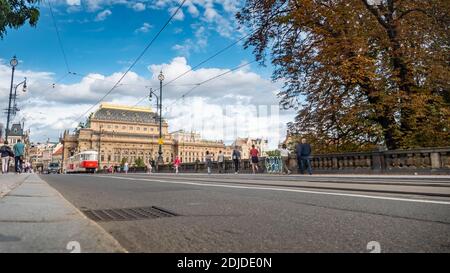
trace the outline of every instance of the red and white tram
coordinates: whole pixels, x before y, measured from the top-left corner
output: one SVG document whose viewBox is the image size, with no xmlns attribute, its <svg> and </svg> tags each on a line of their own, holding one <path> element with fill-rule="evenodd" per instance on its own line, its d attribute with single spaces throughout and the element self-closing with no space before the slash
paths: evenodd
<svg viewBox="0 0 450 273">
<path fill-rule="evenodd" d="M 95 171 L 98 167 L 98 152 L 96 151 L 85 151 L 77 154 L 69 158 L 68 164 L 66 167 L 66 172 L 69 173 L 74 173 L 87 172 L 94 173 Z"/>
</svg>

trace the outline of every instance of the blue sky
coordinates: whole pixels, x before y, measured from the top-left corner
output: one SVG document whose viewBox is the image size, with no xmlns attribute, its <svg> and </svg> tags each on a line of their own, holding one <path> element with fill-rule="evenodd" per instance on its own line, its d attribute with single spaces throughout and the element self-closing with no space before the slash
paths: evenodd
<svg viewBox="0 0 450 273">
<path fill-rule="evenodd" d="M 98 9 L 90 10 L 83 1 L 78 5 L 71 6 L 66 3 L 59 1 L 52 4 L 56 20 L 71 71 L 82 73 L 97 73 L 108 74 L 125 69 L 130 62 L 134 60 L 170 16 L 170 10 L 148 7 L 138 11 L 132 8 L 131 3 L 142 3 L 144 2 L 126 1 L 131 4 L 106 4 Z M 147 71 L 147 65 L 151 63 L 162 63 L 181 55 L 187 57 L 189 63 L 194 64 L 198 63 L 241 36 L 237 30 L 220 34 L 214 22 L 208 23 L 200 16 L 194 17 L 184 10 L 184 19 L 173 20 L 170 24 L 133 70 L 143 74 Z M 41 7 L 41 16 L 38 26 L 34 28 L 27 25 L 19 30 L 9 30 L 8 35 L 1 44 L 3 58 L 16 53 L 23 62 L 23 67 L 48 71 L 62 76 L 66 71 L 63 56 L 59 47 L 52 19 L 47 5 L 44 1 Z M 213 60 L 207 66 L 222 68 L 230 68 L 236 66 L 243 60 L 254 60 L 250 50 L 244 50 L 242 45 L 237 45 Z M 186 40 L 191 40 L 198 47 L 188 50 L 177 50 L 176 45 L 186 45 Z M 215 4 L 216 11 L 231 20 L 234 14 L 225 12 L 221 5 Z M 196 37 L 196 32 L 201 27 L 206 28 L 200 37 Z M 200 38 L 206 41 L 204 46 L 198 44 Z M 101 13 L 110 15 L 101 18 Z M 260 70 L 266 70 L 253 65 Z"/>
<path fill-rule="evenodd" d="M 26 76 L 29 80 L 30 92 L 22 95 L 19 106 L 22 110 L 16 119 L 25 118 L 31 130 L 33 140 L 41 141 L 47 137 L 53 139 L 65 128 L 71 128 L 79 116 L 107 92 L 156 34 L 171 15 L 179 2 L 175 0 L 136 1 L 112 0 L 52 0 L 51 4 L 71 72 L 87 74 L 87 77 L 67 76 L 53 88 L 52 84 L 66 74 L 67 70 L 57 38 L 50 11 L 45 0 L 41 5 L 41 16 L 36 28 L 25 26 L 17 30 L 10 29 L 4 39 L 0 41 L 0 93 L 2 101 L 6 101 L 8 90 L 8 61 L 15 53 L 21 62 L 18 68 L 17 78 Z M 104 102 L 134 103 L 146 94 L 145 85 L 157 85 L 156 75 L 162 68 L 168 81 L 189 69 L 242 36 L 244 31 L 239 30 L 234 15 L 241 5 L 240 1 L 224 0 L 188 0 L 182 9 L 123 81 L 126 85 L 122 86 L 108 97 Z M 166 105 L 176 104 L 175 110 L 164 109 L 172 130 L 183 129 L 200 131 L 206 138 L 231 139 L 236 136 L 217 134 L 205 127 L 204 122 L 197 122 L 201 126 L 186 123 L 183 119 L 192 112 L 192 105 L 199 103 L 204 110 L 209 107 L 218 114 L 217 119 L 227 120 L 226 114 L 220 116 L 219 112 L 225 112 L 226 104 L 244 108 L 265 106 L 269 108 L 279 103 L 275 95 L 281 84 L 270 82 L 271 66 L 265 68 L 256 64 L 240 69 L 208 85 L 202 86 L 192 94 L 180 101 L 180 96 L 194 84 L 220 74 L 243 63 L 255 60 L 250 49 L 244 50 L 242 44 L 238 44 L 165 89 Z M 256 124 L 261 119 L 260 110 L 249 114 L 249 124 Z M 280 132 L 285 130 L 283 123 L 293 118 L 293 114 L 282 112 Z M 38 109 L 49 109 L 58 114 L 59 120 L 45 113 Z M 239 136 L 252 136 L 251 129 L 241 132 Z M 36 111 L 44 113 L 38 119 Z M 205 116 L 201 116 L 192 118 L 203 120 Z M 261 131 L 257 136 L 261 137 L 265 133 Z"/>
</svg>

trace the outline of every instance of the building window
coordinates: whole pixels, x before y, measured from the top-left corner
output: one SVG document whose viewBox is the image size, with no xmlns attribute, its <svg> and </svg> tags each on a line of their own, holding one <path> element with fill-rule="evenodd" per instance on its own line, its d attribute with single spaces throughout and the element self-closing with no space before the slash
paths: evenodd
<svg viewBox="0 0 450 273">
<path fill-rule="evenodd" d="M 147 131 L 147 127 L 144 127 L 143 130 L 146 131 Z"/>
<path fill-rule="evenodd" d="M 130 125 L 129 130 L 133 130 L 133 127 L 131 126 Z"/>
<path fill-rule="evenodd" d="M 136 130 L 139 131 L 140 131 L 140 127 L 136 127 Z"/>
<path fill-rule="evenodd" d="M 122 126 L 122 130 L 123 128 L 125 131 L 126 127 L 127 126 Z"/>
</svg>

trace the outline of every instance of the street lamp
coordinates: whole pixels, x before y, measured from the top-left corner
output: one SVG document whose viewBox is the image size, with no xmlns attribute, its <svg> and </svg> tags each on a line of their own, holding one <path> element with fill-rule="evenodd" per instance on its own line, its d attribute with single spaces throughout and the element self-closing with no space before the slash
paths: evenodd
<svg viewBox="0 0 450 273">
<path fill-rule="evenodd" d="M 162 154 L 163 154 L 162 149 L 162 90 L 163 82 L 165 78 L 162 72 L 163 71 L 161 71 L 158 77 L 158 79 L 160 82 L 160 86 L 159 105 L 159 146 L 158 155 L 159 153 L 158 159 L 158 163 L 163 163 L 163 159 Z"/>
<path fill-rule="evenodd" d="M 25 76 L 24 80 L 15 86 L 15 90 L 13 98 L 13 110 L 12 115 L 14 116 L 16 115 L 16 111 L 20 111 L 19 110 L 17 107 L 16 101 L 17 95 L 17 88 L 21 85 L 23 85 L 22 91 L 25 92 L 23 93 L 27 92 L 27 82 L 26 84 L 27 79 Z"/>
<path fill-rule="evenodd" d="M 10 64 L 12 68 L 11 78 L 10 91 L 9 98 L 9 102 L 7 111 L 7 122 L 5 134 L 5 140 L 9 139 L 8 138 L 9 132 L 9 125 L 11 113 L 12 94 L 13 88 L 14 76 L 15 68 L 18 64 L 18 61 L 15 55 L 10 61 Z"/>
</svg>

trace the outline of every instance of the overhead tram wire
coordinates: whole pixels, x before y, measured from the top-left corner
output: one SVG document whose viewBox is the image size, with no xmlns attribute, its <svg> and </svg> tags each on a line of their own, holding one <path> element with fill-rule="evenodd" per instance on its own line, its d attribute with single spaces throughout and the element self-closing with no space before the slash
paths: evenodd
<svg viewBox="0 0 450 273">
<path fill-rule="evenodd" d="M 259 30 L 255 30 L 251 32 L 228 45 L 214 54 L 198 64 L 171 80 L 164 84 L 163 87 L 167 86 L 168 85 L 182 77 L 186 75 L 207 62 L 221 54 L 241 41 L 254 34 Z M 147 97 L 148 96 L 144 96 L 133 106 L 136 106 L 146 99 Z M 277 11 L 284 5 L 280 5 L 277 9 L 276 11 Z"/>
<path fill-rule="evenodd" d="M 56 33 L 59 45 L 60 48 L 62 53 L 67 70 L 68 73 L 70 73 L 70 69 L 65 51 L 63 46 L 62 41 L 57 24 L 54 16 L 53 9 L 51 5 L 50 0 L 47 0 L 47 4 L 48 4 L 51 16 Z"/>
<path fill-rule="evenodd" d="M 231 43 L 225 47 L 221 49 L 209 57 L 199 63 L 190 69 L 182 73 L 176 77 L 164 84 L 163 87 L 164 87 L 172 83 L 186 75 L 213 59 L 226 51 L 246 38 L 253 34 L 254 33 L 250 33 L 246 35 Z M 146 96 L 145 96 L 140 99 L 139 100 L 134 106 L 138 105 L 148 97 Z M 174 86 L 173 83 L 172 86 Z"/>
<path fill-rule="evenodd" d="M 104 96 L 88 109 L 80 116 L 74 121 L 79 121 L 97 105 L 100 103 L 110 94 L 116 89 L 124 78 L 145 54 L 147 51 L 160 35 L 173 19 L 179 11 L 183 6 L 187 0 L 182 0 L 182 1 L 175 11 L 167 21 L 141 53 L 121 77 L 114 85 Z"/>
<path fill-rule="evenodd" d="M 197 84 L 195 84 L 197 85 L 186 92 L 179 98 L 177 99 L 168 106 L 166 107 L 166 111 L 179 101 L 179 100 L 184 99 L 185 99 L 185 97 L 191 93 L 196 89 L 202 85 L 219 78 L 224 76 L 233 72 L 249 65 L 258 61 L 255 60 L 254 61 L 248 62 L 244 64 L 242 64 L 229 70 L 225 72 L 210 78 L 204 81 Z"/>
</svg>

